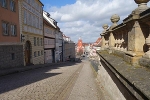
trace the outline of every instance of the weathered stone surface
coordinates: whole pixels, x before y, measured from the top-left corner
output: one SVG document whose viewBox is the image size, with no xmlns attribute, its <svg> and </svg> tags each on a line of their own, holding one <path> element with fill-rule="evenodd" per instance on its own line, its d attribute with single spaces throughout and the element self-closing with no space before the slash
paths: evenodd
<svg viewBox="0 0 150 100">
<path fill-rule="evenodd" d="M 139 51 L 143 51 L 143 46 L 145 43 L 145 38 L 140 26 L 138 21 L 135 21 L 133 27 L 129 33 L 128 31 L 128 50 L 131 51 L 136 51 L 134 52 Z"/>
<path fill-rule="evenodd" d="M 113 53 L 114 55 L 124 58 L 125 53 L 121 51 L 117 50 L 114 50 Z"/>
<path fill-rule="evenodd" d="M 125 55 L 124 57 L 124 61 L 125 61 L 130 64 L 134 65 L 138 64 L 138 60 L 142 57 L 135 57 L 137 56 L 133 57 L 129 55 Z"/>
<path fill-rule="evenodd" d="M 117 75 L 118 78 L 130 91 L 137 99 L 142 100 L 150 99 L 150 88 L 149 83 L 150 85 L 150 80 L 149 75 L 150 77 L 150 69 L 144 68 L 146 67 L 138 66 L 139 65 L 135 66 L 131 65 L 125 62 L 121 57 L 115 56 L 111 54 L 109 54 L 105 51 L 101 51 L 99 54 L 102 60 L 103 59 L 106 63 L 106 64 L 115 75 Z"/>
<path fill-rule="evenodd" d="M 113 33 L 111 31 L 109 39 L 109 45 L 112 49 L 115 45 L 115 39 Z"/>
<path fill-rule="evenodd" d="M 150 68 L 150 59 L 146 58 L 140 58 L 139 63 L 140 65 L 146 67 Z"/>
<path fill-rule="evenodd" d="M 1 45 L 0 48 L 0 58 L 1 56 L 0 63 L 0 68 L 7 68 L 14 67 L 23 66 L 23 46 L 21 45 L 11 45 L 5 46 L 7 45 Z"/>
</svg>

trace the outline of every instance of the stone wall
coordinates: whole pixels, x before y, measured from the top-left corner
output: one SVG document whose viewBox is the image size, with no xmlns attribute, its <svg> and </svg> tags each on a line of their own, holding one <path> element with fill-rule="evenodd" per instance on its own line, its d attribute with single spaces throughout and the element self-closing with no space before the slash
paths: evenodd
<svg viewBox="0 0 150 100">
<path fill-rule="evenodd" d="M 1 57 L 0 62 L 0 68 L 7 68 L 16 67 L 23 66 L 24 65 L 23 58 L 23 46 L 21 45 L 0 45 L 0 59 Z"/>
<path fill-rule="evenodd" d="M 96 60 L 100 61 L 99 62 L 99 64 L 98 69 L 99 67 L 97 78 L 98 82 L 102 85 L 103 88 L 102 88 L 108 95 L 109 98 L 105 99 L 108 100 L 149 100 L 150 98 L 150 89 L 149 85 L 150 83 L 149 76 L 150 74 L 148 69 L 143 67 L 137 66 L 133 66 L 125 62 L 123 58 L 117 56 L 112 54 L 110 54 L 105 50 L 103 51 L 98 52 L 98 54 L 100 58 Z"/>
<path fill-rule="evenodd" d="M 70 58 L 75 58 L 75 43 L 64 43 L 64 49 L 63 53 L 64 51 L 64 56 L 63 57 L 65 61 L 69 58 L 70 55 Z"/>
</svg>

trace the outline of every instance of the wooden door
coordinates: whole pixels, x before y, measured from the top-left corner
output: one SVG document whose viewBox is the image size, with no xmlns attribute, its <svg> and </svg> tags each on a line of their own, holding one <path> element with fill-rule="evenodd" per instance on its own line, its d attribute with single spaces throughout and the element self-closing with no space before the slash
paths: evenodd
<svg viewBox="0 0 150 100">
<path fill-rule="evenodd" d="M 29 65 L 30 63 L 30 43 L 31 42 L 27 41 L 25 47 L 25 59 L 26 65 Z"/>
</svg>

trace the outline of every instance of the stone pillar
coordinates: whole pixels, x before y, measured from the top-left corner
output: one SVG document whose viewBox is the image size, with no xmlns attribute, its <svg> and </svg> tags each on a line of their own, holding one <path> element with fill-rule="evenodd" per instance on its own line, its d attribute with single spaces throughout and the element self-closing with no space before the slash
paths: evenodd
<svg viewBox="0 0 150 100">
<path fill-rule="evenodd" d="M 105 39 L 103 34 L 101 34 L 102 42 L 101 49 L 104 49 L 105 47 Z"/>
<path fill-rule="evenodd" d="M 112 15 L 111 19 L 110 19 L 113 24 L 112 25 L 109 29 L 110 36 L 109 37 L 109 44 L 110 48 L 114 48 L 115 46 L 115 40 L 114 36 L 113 31 L 112 29 L 117 26 L 117 22 L 121 19 L 120 18 L 117 14 L 113 14 L 115 15 Z"/>
<path fill-rule="evenodd" d="M 109 40 L 105 41 L 105 47 L 108 48 L 109 46 L 109 41 L 107 41 Z"/>
<path fill-rule="evenodd" d="M 143 52 L 143 46 L 145 43 L 145 38 L 140 26 L 139 22 L 137 20 L 136 22 L 135 20 L 134 25 L 130 32 L 128 32 L 128 50 L 134 52 Z"/>
<path fill-rule="evenodd" d="M 106 46 L 106 41 L 104 37 L 106 31 L 108 27 L 107 23 L 106 25 L 105 23 L 103 26 L 104 31 L 103 29 L 103 32 L 100 34 L 102 39 L 102 44 L 101 49 L 104 49 Z"/>
<path fill-rule="evenodd" d="M 111 49 L 114 48 L 115 44 L 115 39 L 113 33 L 111 31 L 109 38 L 109 46 Z"/>
<path fill-rule="evenodd" d="M 118 43 L 117 45 L 118 41 L 119 40 L 115 39 L 115 48 L 117 51 L 117 47 Z"/>
<path fill-rule="evenodd" d="M 123 32 L 122 34 L 121 42 L 121 46 L 120 50 L 123 51 L 124 51 L 124 46 L 123 48 L 124 43 Z"/>
<path fill-rule="evenodd" d="M 122 44 L 120 39 L 118 39 L 118 50 L 121 50 L 121 44 Z"/>
<path fill-rule="evenodd" d="M 148 1 L 149 3 L 149 0 L 134 0 L 138 5 L 138 9 L 137 7 L 134 11 L 133 9 L 131 16 L 132 14 L 132 18 L 133 20 L 131 24 L 132 26 L 133 24 L 133 26 L 130 32 L 128 32 L 128 50 L 134 52 L 143 52 L 143 46 L 145 43 L 145 38 L 143 34 L 143 32 L 141 28 L 139 21 L 138 23 L 139 15 L 139 14 L 147 9 L 148 9 L 147 4 Z"/>
</svg>

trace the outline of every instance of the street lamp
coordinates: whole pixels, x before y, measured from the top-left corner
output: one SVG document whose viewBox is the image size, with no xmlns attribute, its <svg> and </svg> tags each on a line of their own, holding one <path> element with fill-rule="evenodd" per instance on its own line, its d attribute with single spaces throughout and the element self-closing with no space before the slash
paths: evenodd
<svg viewBox="0 0 150 100">
<path fill-rule="evenodd" d="M 23 42 L 25 39 L 25 37 L 22 33 L 21 35 L 21 41 Z"/>
</svg>

